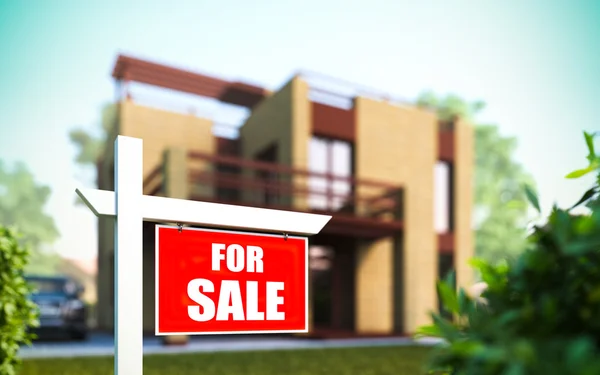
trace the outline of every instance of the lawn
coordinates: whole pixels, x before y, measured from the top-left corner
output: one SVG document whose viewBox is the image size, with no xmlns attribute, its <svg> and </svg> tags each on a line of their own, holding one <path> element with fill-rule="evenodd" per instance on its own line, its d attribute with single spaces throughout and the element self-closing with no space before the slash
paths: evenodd
<svg viewBox="0 0 600 375">
<path fill-rule="evenodd" d="M 359 375 L 424 375 L 423 366 L 431 349 L 426 347 L 372 347 L 370 348 L 358 348 L 266 351 L 246 352 L 227 352 L 204 354 L 173 354 L 144 356 L 144 375 L 235 375 L 239 374 L 254 375 Z M 94 357 L 92 358 L 60 359 L 33 359 L 25 360 L 20 375 L 104 375 L 113 374 L 113 357 Z"/>
</svg>

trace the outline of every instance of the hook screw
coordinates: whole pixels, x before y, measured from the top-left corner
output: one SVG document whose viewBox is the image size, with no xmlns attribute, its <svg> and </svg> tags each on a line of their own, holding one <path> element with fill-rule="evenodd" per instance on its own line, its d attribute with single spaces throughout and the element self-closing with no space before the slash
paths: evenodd
<svg viewBox="0 0 600 375">
<path fill-rule="evenodd" d="M 181 233 L 183 228 L 183 224 L 181 223 L 177 223 L 178 231 L 180 233 Z"/>
</svg>

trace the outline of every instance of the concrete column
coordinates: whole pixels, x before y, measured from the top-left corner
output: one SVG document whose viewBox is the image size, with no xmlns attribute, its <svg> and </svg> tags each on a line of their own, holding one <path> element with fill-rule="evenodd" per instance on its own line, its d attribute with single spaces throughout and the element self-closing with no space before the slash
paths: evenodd
<svg viewBox="0 0 600 375">
<path fill-rule="evenodd" d="M 291 156 L 290 165 L 301 170 L 308 170 L 309 166 L 309 146 L 312 133 L 311 127 L 312 121 L 311 103 L 309 99 L 309 86 L 307 82 L 298 77 L 294 77 L 291 82 L 292 86 L 291 105 L 291 137 L 290 141 L 291 149 Z M 308 209 L 308 196 L 298 195 L 293 196 L 291 201 L 292 207 L 298 210 L 303 210 Z M 308 177 L 300 175 L 295 175 L 290 177 L 293 186 L 300 189 L 308 189 Z"/>
<path fill-rule="evenodd" d="M 189 195 L 188 170 L 187 153 L 186 149 L 178 147 L 167 148 L 164 154 L 164 181 L 165 195 L 170 198 L 187 199 Z"/>
<path fill-rule="evenodd" d="M 388 334 L 393 332 L 394 326 L 393 260 L 394 242 L 392 238 L 385 238 L 379 240 L 359 243 L 357 251 L 356 262 L 355 317 L 355 329 L 357 333 L 382 334 Z"/>
<path fill-rule="evenodd" d="M 474 273 L 468 262 L 474 255 L 474 233 L 472 227 L 473 189 L 474 147 L 474 140 L 473 127 L 469 124 L 462 121 L 457 121 L 454 128 L 455 146 L 454 181 L 454 196 L 455 204 L 454 221 L 455 225 L 454 230 L 455 239 L 454 258 L 454 264 L 456 271 L 456 276 L 457 286 L 467 288 L 473 285 Z"/>
<path fill-rule="evenodd" d="M 401 107 L 360 97 L 355 99 L 356 133 L 355 169 L 357 178 L 387 181 L 404 187 L 404 226 L 401 245 L 401 257 L 396 257 L 396 268 L 401 269 L 402 281 L 393 279 L 394 258 L 396 246 L 391 238 L 378 241 L 370 245 L 363 245 L 359 252 L 357 275 L 357 329 L 391 330 L 393 326 L 394 285 L 403 287 L 402 304 L 398 303 L 397 307 L 402 307 L 402 328 L 405 333 L 413 333 L 419 326 L 430 323 L 430 312 L 437 309 L 435 282 L 437 278 L 437 235 L 434 230 L 433 207 L 434 168 L 437 158 L 437 118 L 433 114 L 413 108 Z M 384 303 L 377 300 L 382 297 L 368 296 L 372 292 L 382 293 L 389 301 Z M 366 189 L 358 189 L 359 194 L 367 194 Z M 373 299 L 373 307 L 368 306 L 369 299 Z M 367 274 L 372 274 L 372 280 L 367 280 Z M 373 311 L 372 317 L 367 316 L 368 311 Z M 396 327 L 401 325 L 397 318 Z"/>
</svg>

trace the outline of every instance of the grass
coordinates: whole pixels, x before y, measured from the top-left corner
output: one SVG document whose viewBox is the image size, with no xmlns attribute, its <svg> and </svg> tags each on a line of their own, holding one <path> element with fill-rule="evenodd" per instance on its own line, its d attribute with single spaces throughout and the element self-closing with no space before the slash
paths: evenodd
<svg viewBox="0 0 600 375">
<path fill-rule="evenodd" d="M 204 354 L 169 354 L 144 356 L 144 375 L 268 375 L 416 375 L 424 375 L 423 366 L 431 349 L 426 347 L 373 347 L 369 348 L 357 348 L 268 351 L 244 352 L 227 352 Z M 89 358 L 59 359 L 25 359 L 19 375 L 104 375 L 113 374 L 113 357 L 91 357 Z"/>
</svg>

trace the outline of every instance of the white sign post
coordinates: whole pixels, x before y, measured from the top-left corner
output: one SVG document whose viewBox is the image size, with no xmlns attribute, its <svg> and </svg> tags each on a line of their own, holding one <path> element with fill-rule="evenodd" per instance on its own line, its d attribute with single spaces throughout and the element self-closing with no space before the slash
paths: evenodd
<svg viewBox="0 0 600 375">
<path fill-rule="evenodd" d="M 310 235 L 319 233 L 332 216 L 194 201 L 143 195 L 143 143 L 141 139 L 118 136 L 115 142 L 115 192 L 93 189 L 76 189 L 77 193 L 95 215 L 115 218 L 115 247 L 114 265 L 115 271 L 114 296 L 114 338 L 115 346 L 114 369 L 115 375 L 142 375 L 143 371 L 143 302 L 143 220 L 158 222 L 187 223 L 218 228 L 253 230 L 268 232 Z"/>
</svg>

